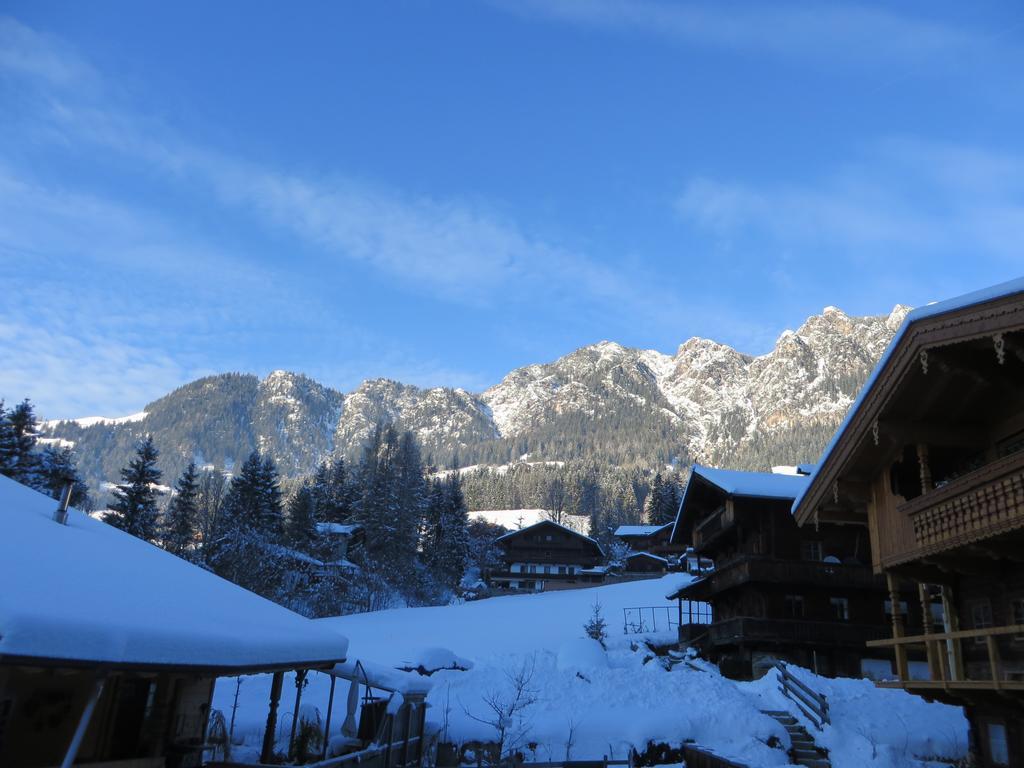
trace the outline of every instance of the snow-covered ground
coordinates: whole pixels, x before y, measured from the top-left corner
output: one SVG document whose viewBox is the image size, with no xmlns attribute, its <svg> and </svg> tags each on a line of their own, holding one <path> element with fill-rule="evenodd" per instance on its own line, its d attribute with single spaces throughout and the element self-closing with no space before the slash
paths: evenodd
<svg viewBox="0 0 1024 768">
<path fill-rule="evenodd" d="M 669 672 L 642 641 L 672 641 L 675 631 L 663 631 L 672 606 L 664 595 L 691 577 L 677 574 L 656 579 L 577 590 L 492 598 L 453 606 L 399 609 L 319 620 L 350 638 L 350 660 L 360 659 L 394 667 L 413 667 L 424 658 L 447 656 L 433 649 L 448 648 L 468 671 L 440 670 L 427 679 L 433 685 L 428 696 L 431 721 L 453 741 L 493 740 L 494 728 L 479 721 L 494 719 L 485 699 L 508 701 L 515 676 L 526 677 L 532 703 L 514 730 L 529 761 L 624 757 L 633 746 L 642 751 L 648 742 L 677 744 L 688 739 L 751 766 L 787 765 L 788 734 L 760 709 L 796 710 L 778 691 L 773 676 L 751 683 L 737 683 L 723 678 L 707 665 L 677 665 Z M 966 723 L 959 709 L 924 702 L 903 692 L 878 690 L 868 681 L 828 680 L 800 670 L 807 683 L 829 697 L 834 724 L 820 734 L 820 743 L 831 749 L 834 768 L 901 768 L 920 765 L 914 755 L 960 756 L 966 748 Z M 269 677 L 247 677 L 242 684 L 235 737 L 253 751 L 259 743 L 266 716 Z M 658 635 L 625 634 L 623 609 L 658 605 Z M 607 651 L 584 636 L 583 625 L 590 617 L 597 599 L 608 626 Z M 315 673 L 303 695 L 303 705 L 326 711 L 329 677 Z M 219 683 L 213 704 L 230 719 L 234 680 Z M 286 682 L 279 729 L 285 735 L 290 726 L 295 689 Z M 347 682 L 336 690 L 335 711 L 343 710 Z"/>
</svg>

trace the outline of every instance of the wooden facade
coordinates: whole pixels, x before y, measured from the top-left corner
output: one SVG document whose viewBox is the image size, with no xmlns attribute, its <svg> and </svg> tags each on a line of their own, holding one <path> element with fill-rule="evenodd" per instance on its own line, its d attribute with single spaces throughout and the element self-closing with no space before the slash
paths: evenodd
<svg viewBox="0 0 1024 768">
<path fill-rule="evenodd" d="M 861 526 L 870 534 L 873 570 L 894 585 L 901 579 L 915 582 L 917 597 L 910 605 L 921 629 L 907 628 L 904 616 L 894 616 L 890 638 L 869 643 L 872 647 L 896 650 L 898 680 L 884 684 L 964 707 L 972 726 L 972 747 L 982 766 L 1024 765 L 1024 280 L 911 313 L 827 451 L 816 475 L 794 511 L 804 530 L 836 522 Z M 913 679 L 906 656 L 915 650 L 927 656 L 929 678 Z"/>
<path fill-rule="evenodd" d="M 539 591 L 587 586 L 604 581 L 606 573 L 603 550 L 596 541 L 571 529 L 551 521 L 543 521 L 500 537 L 495 541 L 502 550 L 503 569 L 489 572 L 488 581 L 492 586 L 503 589 Z"/>
<path fill-rule="evenodd" d="M 696 553 L 714 560 L 714 570 L 676 592 L 677 599 L 711 603 L 713 620 L 710 624 L 680 625 L 680 644 L 696 646 L 706 657 L 718 663 L 724 675 L 743 678 L 759 675 L 777 660 L 788 660 L 827 675 L 861 675 L 863 658 L 886 657 L 884 652 L 867 653 L 863 643 L 886 635 L 886 584 L 870 570 L 870 542 L 866 531 L 828 524 L 812 529 L 799 529 L 791 514 L 792 501 L 804 484 L 800 480 L 759 473 L 743 473 L 695 467 L 681 505 L 673 536 L 679 540 L 692 539 Z M 742 480 L 736 488 L 720 478 Z"/>
</svg>

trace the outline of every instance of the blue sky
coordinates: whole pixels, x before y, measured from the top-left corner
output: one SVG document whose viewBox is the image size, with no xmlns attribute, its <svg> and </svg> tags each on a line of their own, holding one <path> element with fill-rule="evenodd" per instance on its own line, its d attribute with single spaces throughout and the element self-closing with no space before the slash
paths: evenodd
<svg viewBox="0 0 1024 768">
<path fill-rule="evenodd" d="M 639 1 L 312 3 L 63 3 L 6 1 L 0 24 L 0 392 L 10 402 L 30 395 L 46 417 L 125 414 L 196 376 L 223 371 L 299 370 L 342 390 L 373 376 L 482 390 L 514 367 L 548 360 L 602 339 L 670 352 L 691 335 L 708 336 L 754 354 L 767 351 L 780 332 L 830 304 L 856 315 L 886 313 L 896 302 L 919 305 L 1024 274 L 1024 8 L 1018 3 L 698 3 Z"/>
</svg>

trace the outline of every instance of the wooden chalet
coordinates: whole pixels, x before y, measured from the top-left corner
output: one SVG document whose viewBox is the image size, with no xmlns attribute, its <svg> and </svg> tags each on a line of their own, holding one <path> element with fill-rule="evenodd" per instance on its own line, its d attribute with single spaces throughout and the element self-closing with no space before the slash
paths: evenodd
<svg viewBox="0 0 1024 768">
<path fill-rule="evenodd" d="M 150 768 L 199 765 L 207 755 L 206 735 L 214 683 L 217 677 L 273 671 L 278 695 L 284 669 L 329 669 L 346 658 L 346 638 L 130 535 L 64 505 L 0 475 L 0 698 L 0 765 L 24 768 L 94 764 L 108 768 Z M 269 702 L 268 730 L 273 735 L 278 703 Z M 274 740 L 263 751 L 270 758 Z"/>
<path fill-rule="evenodd" d="M 663 574 L 667 572 L 669 567 L 669 562 L 666 558 L 647 552 L 634 552 L 629 554 L 624 558 L 623 567 L 623 571 L 628 574 Z"/>
<path fill-rule="evenodd" d="M 664 525 L 624 525 L 617 528 L 614 533 L 614 537 L 628 546 L 632 552 L 640 553 L 644 552 L 670 559 L 674 559 L 685 552 L 685 547 L 671 541 L 673 523 L 668 523 Z"/>
<path fill-rule="evenodd" d="M 879 683 L 965 707 L 972 730 L 972 746 L 980 763 L 987 766 L 1024 765 L 1024 280 L 1019 280 L 914 311 L 909 314 L 837 433 L 794 510 L 803 532 L 838 523 L 870 534 L 873 571 L 884 576 L 894 590 L 901 579 L 914 582 L 916 593 L 906 612 L 893 612 L 890 638 L 869 643 L 872 647 L 896 650 L 898 681 Z M 906 655 L 916 649 L 927 653 L 929 672 L 922 680 L 911 669 Z M 906 626 L 916 617 L 920 630 Z"/>
<path fill-rule="evenodd" d="M 503 589 L 541 591 L 587 586 L 603 582 L 608 570 L 603 564 L 605 557 L 601 546 L 593 539 L 552 521 L 546 520 L 499 537 L 495 542 L 502 550 L 503 569 L 489 572 L 488 579 L 491 586 Z"/>
<path fill-rule="evenodd" d="M 742 679 L 759 675 L 777 660 L 791 661 L 826 675 L 861 675 L 866 641 L 885 636 L 885 582 L 871 573 L 868 532 L 829 524 L 800 530 L 791 514 L 792 503 L 810 481 L 807 476 L 725 470 L 694 465 L 672 532 L 672 541 L 681 544 L 692 540 L 695 554 L 714 560 L 714 569 L 680 589 L 671 598 L 712 605 L 711 623 L 680 624 L 680 644 L 697 647 L 707 658 L 718 663 L 723 674 Z M 686 615 L 680 602 L 680 616 Z"/>
</svg>

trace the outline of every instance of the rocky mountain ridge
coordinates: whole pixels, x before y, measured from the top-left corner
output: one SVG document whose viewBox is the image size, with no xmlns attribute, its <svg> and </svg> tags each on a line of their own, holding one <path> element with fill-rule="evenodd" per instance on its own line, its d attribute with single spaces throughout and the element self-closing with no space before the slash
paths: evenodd
<svg viewBox="0 0 1024 768">
<path fill-rule="evenodd" d="M 73 443 L 83 474 L 92 487 L 114 480 L 141 434 L 151 433 L 161 453 L 163 469 L 172 478 L 192 459 L 202 465 L 230 470 L 256 447 L 273 455 L 283 473 L 293 477 L 310 471 L 320 459 L 335 452 L 354 458 L 377 421 L 391 421 L 416 434 L 430 463 L 443 467 L 535 460 L 591 459 L 606 463 L 656 466 L 693 460 L 746 467 L 814 460 L 910 308 L 897 305 L 889 315 L 853 317 L 831 306 L 793 331 L 783 331 L 770 353 L 754 357 L 708 339 L 690 338 L 673 355 L 624 347 L 609 340 L 586 346 L 552 362 L 518 368 L 481 394 L 458 388 L 421 388 L 385 379 L 369 379 L 347 395 L 297 373 L 275 371 L 263 379 L 248 374 L 224 374 L 193 381 L 160 398 L 129 419 L 46 422 L 43 438 Z"/>
</svg>

